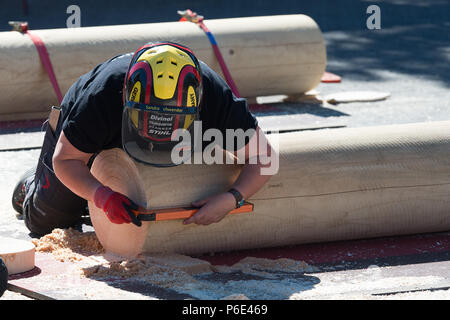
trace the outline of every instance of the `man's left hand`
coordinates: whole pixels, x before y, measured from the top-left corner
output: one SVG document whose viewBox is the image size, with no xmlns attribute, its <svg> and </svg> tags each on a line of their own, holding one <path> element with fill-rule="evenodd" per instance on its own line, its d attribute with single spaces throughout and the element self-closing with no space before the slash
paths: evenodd
<svg viewBox="0 0 450 320">
<path fill-rule="evenodd" d="M 195 207 L 201 208 L 191 217 L 183 221 L 183 224 L 187 225 L 188 224 L 195 223 L 201 225 L 208 225 L 212 223 L 218 222 L 223 219 L 226 215 L 236 207 L 236 201 L 233 195 L 227 192 L 226 192 L 198 201 L 191 203 Z"/>
</svg>

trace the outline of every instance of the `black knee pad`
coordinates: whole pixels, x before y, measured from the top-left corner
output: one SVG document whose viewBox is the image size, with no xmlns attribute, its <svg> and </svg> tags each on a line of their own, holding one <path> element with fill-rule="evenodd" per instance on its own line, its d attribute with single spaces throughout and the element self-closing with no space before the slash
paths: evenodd
<svg viewBox="0 0 450 320">
<path fill-rule="evenodd" d="M 33 197 L 24 204 L 24 221 L 27 228 L 36 236 L 42 236 L 50 233 L 57 228 L 66 228 L 73 227 L 81 223 L 83 214 L 85 213 L 85 206 L 81 206 L 79 210 L 73 211 L 73 208 L 68 207 L 66 209 L 55 208 L 40 200 L 37 193 L 34 193 Z"/>
</svg>

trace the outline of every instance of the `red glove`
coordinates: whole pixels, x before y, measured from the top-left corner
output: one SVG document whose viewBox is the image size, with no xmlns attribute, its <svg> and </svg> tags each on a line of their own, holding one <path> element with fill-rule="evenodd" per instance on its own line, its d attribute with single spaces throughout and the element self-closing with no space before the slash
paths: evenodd
<svg viewBox="0 0 450 320">
<path fill-rule="evenodd" d="M 119 224 L 132 222 L 137 226 L 141 226 L 142 224 L 140 220 L 135 215 L 132 210 L 138 210 L 138 205 L 124 195 L 120 193 L 114 191 L 108 187 L 104 186 L 100 186 L 96 191 L 94 197 L 94 202 L 97 207 L 103 210 L 106 214 L 109 220 L 113 223 Z"/>
</svg>

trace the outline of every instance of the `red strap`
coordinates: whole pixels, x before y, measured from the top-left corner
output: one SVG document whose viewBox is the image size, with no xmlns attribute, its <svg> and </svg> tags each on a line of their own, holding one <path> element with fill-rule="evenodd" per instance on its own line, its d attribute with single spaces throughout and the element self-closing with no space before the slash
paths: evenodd
<svg viewBox="0 0 450 320">
<path fill-rule="evenodd" d="M 59 103 L 61 104 L 63 98 L 51 63 L 49 56 L 44 43 L 40 37 L 36 33 L 31 33 L 28 29 L 28 22 L 13 21 L 8 22 L 12 27 L 12 31 L 17 31 L 28 35 L 33 42 L 38 52 L 41 61 L 48 75 L 50 80 L 58 99 Z"/>
<path fill-rule="evenodd" d="M 192 22 L 196 24 L 204 31 L 208 38 L 212 46 L 214 52 L 224 75 L 226 81 L 230 87 L 232 91 L 236 97 L 240 97 L 240 94 L 235 83 L 234 82 L 230 72 L 229 71 L 212 32 L 208 29 L 204 23 L 204 17 L 194 12 L 189 9 L 183 11 L 178 11 L 178 14 L 182 16 L 181 21 L 188 21 Z"/>
<path fill-rule="evenodd" d="M 210 40 L 212 47 L 221 68 L 225 78 L 232 91 L 236 97 L 240 97 L 240 94 L 228 68 L 217 44 L 211 32 L 202 21 L 201 21 L 197 23 L 199 26 L 206 34 Z"/>
<path fill-rule="evenodd" d="M 63 98 L 56 78 L 47 50 L 43 41 L 38 35 L 27 30 L 24 34 L 27 34 L 33 42 L 38 52 L 41 61 L 47 73 L 50 80 L 59 102 L 61 104 Z"/>
</svg>

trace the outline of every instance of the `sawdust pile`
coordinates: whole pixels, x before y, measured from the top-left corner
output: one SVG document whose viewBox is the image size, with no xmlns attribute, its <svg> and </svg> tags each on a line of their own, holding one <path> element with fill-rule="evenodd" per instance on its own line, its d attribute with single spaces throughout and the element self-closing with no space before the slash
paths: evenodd
<svg viewBox="0 0 450 320">
<path fill-rule="evenodd" d="M 313 272 L 317 269 L 303 262 L 284 258 L 275 260 L 262 258 L 248 257 L 231 266 L 218 266 L 212 265 L 203 260 L 175 254 L 166 254 L 159 256 L 156 260 L 154 256 L 139 256 L 137 259 L 106 263 L 82 269 L 83 276 L 90 278 L 108 278 L 112 277 L 127 278 L 131 278 L 142 281 L 152 285 L 164 288 L 168 288 L 182 292 L 189 292 L 194 289 L 198 292 L 204 290 L 208 290 L 211 284 L 197 277 L 197 275 L 214 274 L 220 277 L 220 274 L 231 273 L 240 273 L 248 275 L 257 276 L 266 279 L 278 279 L 279 273 L 287 274 Z M 249 298 L 242 294 L 233 294 L 222 299 L 227 300 L 245 300 Z M 193 267 L 187 268 L 185 264 L 191 260 Z M 196 266 L 197 260 L 201 262 Z"/>
<path fill-rule="evenodd" d="M 98 240 L 94 232 L 88 232 L 82 233 L 76 230 L 70 228 L 68 229 L 54 229 L 51 233 L 44 236 L 39 239 L 33 239 L 32 241 L 35 246 L 37 252 L 51 253 L 56 260 L 63 262 L 67 261 L 74 262 L 83 260 L 87 256 L 103 253 L 104 249 Z"/>
<path fill-rule="evenodd" d="M 212 266 L 213 271 L 220 273 L 227 273 L 240 272 L 248 275 L 257 276 L 268 279 L 276 279 L 279 273 L 289 274 L 290 273 L 304 273 L 317 271 L 318 269 L 304 262 L 285 258 L 275 259 L 271 259 L 251 257 L 247 257 L 231 266 L 225 266 L 221 265 L 217 266 Z"/>
<path fill-rule="evenodd" d="M 73 229 L 55 229 L 52 233 L 33 241 L 37 252 L 52 254 L 57 261 L 75 263 L 76 273 L 83 278 L 89 278 L 102 281 L 106 283 L 115 279 L 130 279 L 158 287 L 172 290 L 202 299 L 244 300 L 257 297 L 261 290 L 260 286 L 249 280 L 247 288 L 242 291 L 235 286 L 245 285 L 245 280 L 240 280 L 240 273 L 259 277 L 260 281 L 267 280 L 268 284 L 279 283 L 280 275 L 296 274 L 316 271 L 315 268 L 303 262 L 284 258 L 278 259 L 270 259 L 250 257 L 245 258 L 231 266 L 223 266 L 212 265 L 204 260 L 178 254 L 163 254 L 141 255 L 136 258 L 125 260 L 119 256 L 109 260 L 94 232 L 81 233 Z"/>
<path fill-rule="evenodd" d="M 198 282 L 192 275 L 182 269 L 178 269 L 177 267 L 155 263 L 151 257 L 141 256 L 135 259 L 114 262 L 110 262 L 81 269 L 83 276 L 97 279 L 114 277 L 119 278 L 131 278 L 138 279 L 147 283 L 164 288 L 174 288 L 185 285 L 187 283 L 194 283 Z"/>
<path fill-rule="evenodd" d="M 275 259 L 271 259 L 251 257 L 246 257 L 238 262 L 231 266 L 215 266 L 214 269 L 217 272 L 227 273 L 240 271 L 240 272 L 248 274 L 252 274 L 262 276 L 268 276 L 267 272 L 274 273 L 272 272 L 294 273 L 298 273 L 313 272 L 317 270 L 315 267 L 309 265 L 303 261 L 298 261 L 290 259 L 285 258 Z"/>
</svg>

